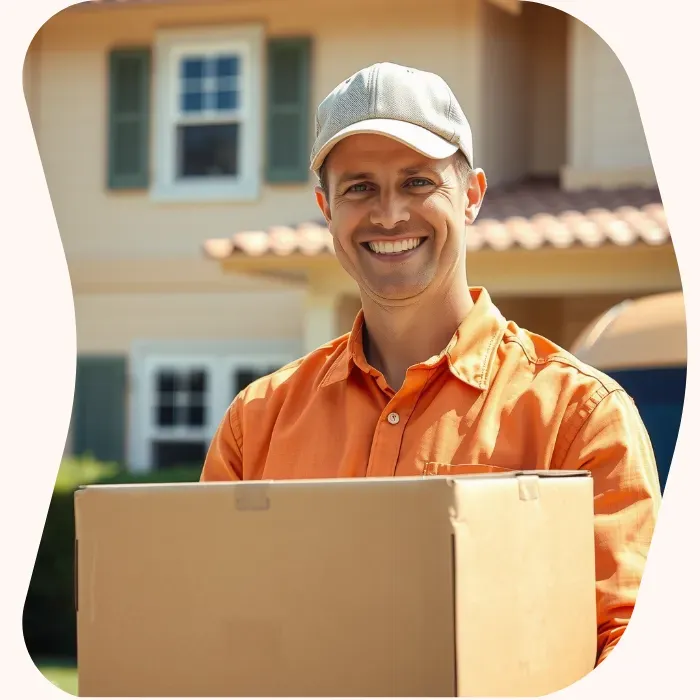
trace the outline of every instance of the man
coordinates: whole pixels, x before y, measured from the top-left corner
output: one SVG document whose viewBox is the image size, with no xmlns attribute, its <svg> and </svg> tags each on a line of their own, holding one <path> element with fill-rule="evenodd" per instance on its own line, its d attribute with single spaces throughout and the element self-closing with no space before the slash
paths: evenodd
<svg viewBox="0 0 700 700">
<path fill-rule="evenodd" d="M 484 289 L 467 286 L 466 240 L 488 188 L 484 172 L 474 166 L 470 126 L 449 86 L 439 76 L 391 64 L 377 64 L 357 73 L 337 87 L 319 106 L 311 167 L 321 180 L 315 196 L 329 226 L 338 260 L 359 286 L 362 308 L 350 333 L 246 388 L 234 400 L 215 435 L 202 472 L 202 480 L 218 480 L 448 475 L 522 469 L 589 470 L 594 478 L 598 624 L 598 662 L 606 658 L 623 633 L 632 612 L 660 501 L 658 475 L 648 436 L 632 400 L 613 380 L 580 362 L 548 340 L 505 320 Z"/>
</svg>

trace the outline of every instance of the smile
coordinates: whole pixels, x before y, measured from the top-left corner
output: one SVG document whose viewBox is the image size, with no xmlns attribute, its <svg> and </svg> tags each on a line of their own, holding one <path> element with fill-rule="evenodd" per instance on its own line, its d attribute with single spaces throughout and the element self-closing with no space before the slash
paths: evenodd
<svg viewBox="0 0 700 700">
<path fill-rule="evenodd" d="M 417 248 L 427 239 L 415 237 L 392 241 L 383 240 L 381 241 L 372 241 L 362 244 L 372 252 L 379 255 L 398 255 Z"/>
</svg>

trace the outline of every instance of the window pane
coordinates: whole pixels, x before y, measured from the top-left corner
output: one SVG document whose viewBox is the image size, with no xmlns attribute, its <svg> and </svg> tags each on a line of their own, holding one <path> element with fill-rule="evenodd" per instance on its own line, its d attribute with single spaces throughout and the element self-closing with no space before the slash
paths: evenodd
<svg viewBox="0 0 700 700">
<path fill-rule="evenodd" d="M 171 404 L 169 405 L 159 405 L 157 412 L 157 425 L 160 427 L 169 427 L 175 425 L 175 407 Z"/>
<path fill-rule="evenodd" d="M 204 107 L 204 94 L 200 92 L 201 93 L 184 93 L 181 97 L 181 108 L 183 112 L 189 113 L 202 111 Z"/>
<path fill-rule="evenodd" d="M 181 111 L 188 114 L 196 113 L 207 110 L 221 111 L 234 109 L 240 107 L 240 95 L 238 91 L 238 85 L 240 65 L 239 58 L 234 55 L 223 55 L 208 58 L 200 57 L 191 57 L 182 61 L 179 97 L 179 102 Z"/>
<path fill-rule="evenodd" d="M 167 427 L 182 426 L 201 427 L 205 425 L 207 404 L 207 396 L 208 378 L 206 370 L 200 369 L 184 369 L 179 371 L 167 370 L 159 372 L 156 378 L 156 388 L 154 412 L 155 424 L 159 427 Z"/>
<path fill-rule="evenodd" d="M 225 124 L 191 125 L 178 127 L 178 176 L 183 177 L 234 176 L 239 173 L 238 159 L 239 123 Z"/>
<path fill-rule="evenodd" d="M 164 469 L 176 467 L 202 467 L 208 446 L 205 441 L 154 441 L 152 444 L 153 457 L 152 462 L 156 469 Z"/>
<path fill-rule="evenodd" d="M 192 57 L 183 60 L 181 64 L 181 77 L 185 79 L 201 78 L 204 77 L 204 73 L 205 61 L 203 57 Z"/>
<path fill-rule="evenodd" d="M 239 75 L 239 58 L 235 56 L 219 56 L 215 61 L 214 66 L 215 64 L 214 74 L 218 77 L 227 77 Z"/>
<path fill-rule="evenodd" d="M 173 392 L 176 388 L 176 376 L 174 372 L 167 371 L 163 371 L 158 374 L 157 385 L 158 383 L 158 392 Z"/>
<path fill-rule="evenodd" d="M 190 373 L 189 380 L 189 387 L 190 391 L 195 392 L 202 392 L 206 391 L 206 373 L 203 371 L 194 371 Z"/>
<path fill-rule="evenodd" d="M 229 110 L 238 108 L 238 93 L 234 91 L 220 91 L 216 93 L 215 108 L 219 110 Z"/>
<path fill-rule="evenodd" d="M 205 418 L 206 412 L 204 406 L 191 405 L 187 410 L 186 421 L 188 426 L 193 427 L 201 427 L 205 425 Z"/>
</svg>

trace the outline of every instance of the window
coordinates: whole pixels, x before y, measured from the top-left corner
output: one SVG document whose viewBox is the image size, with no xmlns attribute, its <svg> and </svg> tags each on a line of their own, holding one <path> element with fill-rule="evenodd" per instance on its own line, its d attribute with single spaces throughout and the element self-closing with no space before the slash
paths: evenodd
<svg viewBox="0 0 700 700">
<path fill-rule="evenodd" d="M 157 199 L 194 201 L 221 200 L 249 200 L 258 197 L 261 156 L 260 102 L 263 35 L 257 27 L 237 27 L 230 29 L 202 30 L 193 33 L 163 32 L 157 40 L 156 60 L 157 100 L 156 186 L 153 194 Z"/>
<path fill-rule="evenodd" d="M 206 425 L 207 371 L 201 368 L 191 370 L 176 370 L 168 369 L 159 371 L 156 376 L 156 401 L 154 418 L 158 427 L 169 427 L 180 426 L 197 428 Z"/>
<path fill-rule="evenodd" d="M 148 410 L 148 427 L 150 464 L 157 469 L 187 466 L 201 464 L 206 452 L 212 427 L 212 369 L 208 361 L 193 361 L 185 359 L 169 359 L 154 362 L 149 373 L 147 398 Z"/>
<path fill-rule="evenodd" d="M 235 396 L 253 381 L 271 373 L 298 357 L 301 351 L 296 342 L 240 341 L 202 342 L 194 341 L 136 343 L 132 353 L 134 389 L 131 399 L 128 464 L 135 472 L 183 467 L 201 467 L 214 434 Z"/>
</svg>

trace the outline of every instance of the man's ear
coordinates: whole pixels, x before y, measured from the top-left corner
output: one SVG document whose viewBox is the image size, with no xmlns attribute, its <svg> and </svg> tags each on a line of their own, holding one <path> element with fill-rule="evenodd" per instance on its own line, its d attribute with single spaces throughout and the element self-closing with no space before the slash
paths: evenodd
<svg viewBox="0 0 700 700">
<path fill-rule="evenodd" d="M 330 224 L 331 220 L 331 215 L 330 208 L 327 197 L 323 190 L 319 185 L 315 189 L 316 200 L 319 207 L 327 223 Z"/>
<path fill-rule="evenodd" d="M 484 171 L 480 169 L 475 169 L 470 172 L 467 190 L 467 201 L 465 211 L 465 219 L 467 225 L 471 225 L 476 219 L 480 210 L 487 188 L 487 183 Z"/>
</svg>

